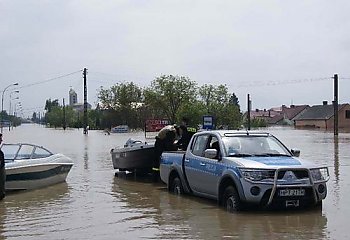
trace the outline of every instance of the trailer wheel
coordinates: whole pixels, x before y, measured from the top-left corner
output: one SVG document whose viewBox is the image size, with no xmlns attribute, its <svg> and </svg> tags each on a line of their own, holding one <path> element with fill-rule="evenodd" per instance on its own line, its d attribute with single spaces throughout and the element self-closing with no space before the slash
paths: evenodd
<svg viewBox="0 0 350 240">
<path fill-rule="evenodd" d="M 235 187 L 231 186 L 228 186 L 225 190 L 223 196 L 223 205 L 225 209 L 229 212 L 233 213 L 234 212 L 241 211 L 243 208 L 243 203 L 242 203 Z"/>
<path fill-rule="evenodd" d="M 182 195 L 184 192 L 181 181 L 179 178 L 180 177 L 175 177 L 172 182 L 171 186 L 170 191 L 176 195 Z"/>
</svg>

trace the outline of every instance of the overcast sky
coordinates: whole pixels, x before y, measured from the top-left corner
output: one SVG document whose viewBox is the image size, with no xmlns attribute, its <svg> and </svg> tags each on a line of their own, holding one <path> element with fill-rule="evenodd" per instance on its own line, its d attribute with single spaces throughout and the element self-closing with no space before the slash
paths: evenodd
<svg viewBox="0 0 350 240">
<path fill-rule="evenodd" d="M 77 91 L 79 102 L 83 102 L 83 82 L 82 73 L 78 71 L 88 67 L 88 100 L 93 106 L 97 101 L 97 91 L 101 85 L 106 89 L 118 82 L 132 81 L 140 86 L 149 86 L 151 81 L 162 74 L 169 74 L 186 76 L 200 84 L 226 84 L 230 91 L 238 96 L 242 110 L 246 110 L 246 95 L 251 94 L 253 108 L 269 108 L 282 105 L 299 104 L 319 105 L 324 100 L 333 101 L 333 74 L 339 74 L 339 103 L 350 102 L 350 1 L 324 0 L 283 0 L 279 1 L 261 0 L 229 0 L 225 1 L 213 0 L 161 0 L 107 1 L 21 0 L 0 0 L 0 90 L 15 82 L 19 83 L 19 97 L 26 116 L 31 116 L 33 111 L 43 111 L 46 99 L 67 99 L 70 86 Z M 16 88 L 8 88 L 4 98 L 4 109 L 8 112 L 10 103 L 10 93 Z M 52 79 L 70 73 L 74 74 L 58 79 Z"/>
</svg>

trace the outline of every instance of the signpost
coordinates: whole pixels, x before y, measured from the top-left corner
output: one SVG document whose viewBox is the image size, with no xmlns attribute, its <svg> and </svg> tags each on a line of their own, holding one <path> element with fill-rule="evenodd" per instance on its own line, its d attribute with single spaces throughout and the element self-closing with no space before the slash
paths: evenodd
<svg viewBox="0 0 350 240">
<path fill-rule="evenodd" d="M 145 125 L 145 138 L 147 138 L 146 135 L 147 132 L 157 132 L 161 130 L 164 127 L 170 124 L 170 121 L 167 119 L 147 119 Z"/>
<path fill-rule="evenodd" d="M 213 116 L 209 115 L 205 115 L 204 117 L 203 115 L 203 129 L 205 129 L 210 130 L 214 128 L 214 125 Z"/>
</svg>

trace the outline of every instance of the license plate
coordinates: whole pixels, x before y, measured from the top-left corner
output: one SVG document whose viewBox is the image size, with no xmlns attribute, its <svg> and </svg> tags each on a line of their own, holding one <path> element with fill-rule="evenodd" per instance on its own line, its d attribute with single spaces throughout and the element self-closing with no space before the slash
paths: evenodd
<svg viewBox="0 0 350 240">
<path fill-rule="evenodd" d="M 305 189 L 280 189 L 279 192 L 279 196 L 285 197 L 290 196 L 304 196 L 305 194 Z"/>
</svg>

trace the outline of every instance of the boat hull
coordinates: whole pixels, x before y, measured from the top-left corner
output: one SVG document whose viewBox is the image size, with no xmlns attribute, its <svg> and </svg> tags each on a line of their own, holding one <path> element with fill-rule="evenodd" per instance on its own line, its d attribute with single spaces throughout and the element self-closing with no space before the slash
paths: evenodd
<svg viewBox="0 0 350 240">
<path fill-rule="evenodd" d="M 68 174 L 73 164 L 70 158 L 68 158 L 60 154 L 56 154 L 46 158 L 38 159 L 20 160 L 5 164 L 6 172 L 6 178 L 5 187 L 6 191 L 30 190 L 44 187 L 60 183 L 65 181 Z"/>
<path fill-rule="evenodd" d="M 146 145 L 140 145 L 131 147 L 117 148 L 111 150 L 112 161 L 114 169 L 118 169 L 121 171 L 151 170 L 153 166 L 153 162 L 155 159 L 155 150 L 153 145 L 149 145 L 145 144 Z"/>
</svg>

